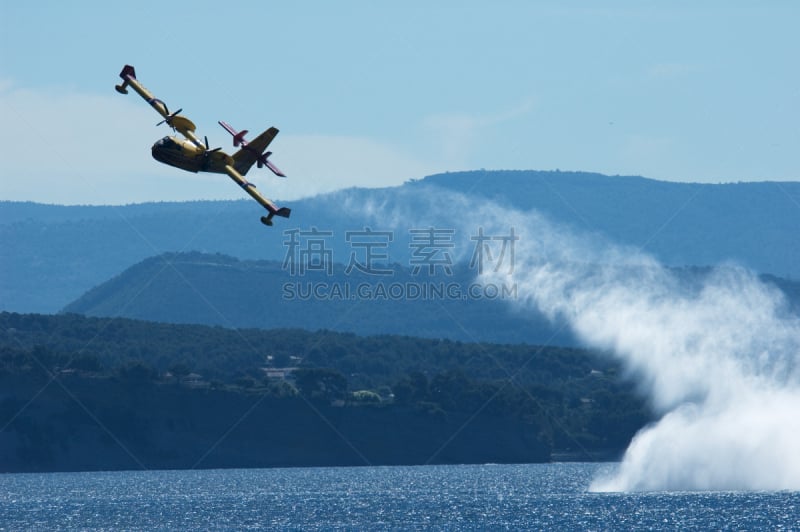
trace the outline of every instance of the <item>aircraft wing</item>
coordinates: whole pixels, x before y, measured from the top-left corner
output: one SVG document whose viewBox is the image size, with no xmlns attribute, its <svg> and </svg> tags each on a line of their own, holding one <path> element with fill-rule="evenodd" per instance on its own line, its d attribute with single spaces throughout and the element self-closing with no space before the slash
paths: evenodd
<svg viewBox="0 0 800 532">
<path fill-rule="evenodd" d="M 133 66 L 126 65 L 120 73 L 123 83 L 115 86 L 116 90 L 123 94 L 127 94 L 127 87 L 131 87 L 152 107 L 162 116 L 163 120 L 158 124 L 166 123 L 200 148 L 205 147 L 194 133 L 196 128 L 193 122 L 184 116 L 180 115 L 181 109 L 173 113 L 170 113 L 165 103 L 157 98 L 145 87 L 138 80 Z"/>
<path fill-rule="evenodd" d="M 281 208 L 277 207 L 272 201 L 261 195 L 253 184 L 249 182 L 232 166 L 226 164 L 225 169 L 227 174 L 255 200 L 267 210 L 269 214 L 261 218 L 262 223 L 269 226 L 272 226 L 272 218 L 276 215 L 289 218 L 291 210 L 285 207 Z"/>
</svg>

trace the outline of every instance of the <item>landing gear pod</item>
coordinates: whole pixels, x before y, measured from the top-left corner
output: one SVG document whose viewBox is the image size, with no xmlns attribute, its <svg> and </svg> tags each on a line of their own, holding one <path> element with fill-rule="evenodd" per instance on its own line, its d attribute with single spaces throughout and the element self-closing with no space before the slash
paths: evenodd
<svg viewBox="0 0 800 532">
<path fill-rule="evenodd" d="M 276 215 L 283 217 L 288 218 L 290 217 L 291 209 L 284 207 L 274 210 L 270 210 L 269 216 L 262 216 L 260 221 L 264 224 L 268 226 L 272 226 L 273 224 L 272 218 Z"/>
</svg>

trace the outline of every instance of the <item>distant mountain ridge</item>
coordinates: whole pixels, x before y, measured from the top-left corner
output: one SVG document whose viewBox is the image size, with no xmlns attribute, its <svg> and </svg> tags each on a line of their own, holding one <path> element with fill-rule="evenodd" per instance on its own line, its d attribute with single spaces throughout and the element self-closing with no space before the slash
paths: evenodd
<svg viewBox="0 0 800 532">
<path fill-rule="evenodd" d="M 599 231 L 617 242 L 641 247 L 669 266 L 710 266 L 732 259 L 756 271 L 795 279 L 800 278 L 800 182 L 755 182 L 716 184 L 665 182 L 634 176 L 616 176 L 579 172 L 544 172 L 498 171 L 443 174 L 427 177 L 424 183 L 501 201 L 521 210 L 535 209 L 562 223 L 566 223 L 582 231 Z"/>
<path fill-rule="evenodd" d="M 145 204 L 121 206 L 57 206 L 0 201 L 0 309 L 23 312 L 56 312 L 85 292 L 144 259 L 170 252 L 196 251 L 225 254 L 242 259 L 283 261 L 287 253 L 287 231 L 316 229 L 337 236 L 331 250 L 345 263 L 349 251 L 344 243 L 345 232 L 364 229 L 366 223 L 358 212 L 347 211 L 345 205 L 404 203 L 411 225 L 425 217 L 413 199 L 432 196 L 440 188 L 524 210 L 536 209 L 555 221 L 580 231 L 599 232 L 620 243 L 641 247 L 669 266 L 708 266 L 732 259 L 759 272 L 795 279 L 800 278 L 800 183 L 742 183 L 718 185 L 664 182 L 638 177 L 626 177 L 577 172 L 503 171 L 476 171 L 433 175 L 398 187 L 377 189 L 351 189 L 292 202 L 292 218 L 268 230 L 258 223 L 259 207 L 248 200 Z M 399 242 L 388 261 L 407 264 L 410 249 Z"/>
</svg>

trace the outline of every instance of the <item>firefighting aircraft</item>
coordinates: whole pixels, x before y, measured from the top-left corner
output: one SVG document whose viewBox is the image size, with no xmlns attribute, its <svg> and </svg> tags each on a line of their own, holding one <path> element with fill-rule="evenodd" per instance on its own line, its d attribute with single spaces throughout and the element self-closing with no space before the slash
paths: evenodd
<svg viewBox="0 0 800 532">
<path fill-rule="evenodd" d="M 244 140 L 247 130 L 238 132 L 225 122 L 219 121 L 220 125 L 233 136 L 233 145 L 240 148 L 235 154 L 229 155 L 220 148 L 209 149 L 207 136 L 202 143 L 194 133 L 196 128 L 192 121 L 180 114 L 182 109 L 170 113 L 165 103 L 152 95 L 136 78 L 134 67 L 126 65 L 120 73 L 123 83 L 114 87 L 119 93 L 128 94 L 127 87 L 131 87 L 164 118 L 157 125 L 165 123 L 185 137 L 167 136 L 156 142 L 152 147 L 152 156 L 160 162 L 191 172 L 225 173 L 268 211 L 268 215 L 260 217 L 263 224 L 272 226 L 272 218 L 276 215 L 288 218 L 291 212 L 289 208 L 280 208 L 259 193 L 254 185 L 246 180 L 245 176 L 254 163 L 260 168 L 265 166 L 278 176 L 287 177 L 268 158 L 272 153 L 265 150 L 280 130 L 272 127 L 260 134 L 251 142 Z"/>
</svg>

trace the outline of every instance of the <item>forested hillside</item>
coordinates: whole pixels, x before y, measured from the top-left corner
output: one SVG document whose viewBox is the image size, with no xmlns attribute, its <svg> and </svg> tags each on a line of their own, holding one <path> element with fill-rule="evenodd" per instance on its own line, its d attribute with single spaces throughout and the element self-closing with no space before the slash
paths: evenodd
<svg viewBox="0 0 800 532">
<path fill-rule="evenodd" d="M 393 336 L 362 337 L 330 332 L 235 330 L 213 327 L 158 324 L 130 320 L 0 313 L 0 380 L 3 392 L 0 408 L 2 470 L 53 470 L 154 467 L 243 467 L 247 466 L 538 461 L 549 460 L 552 453 L 566 453 L 582 460 L 617 454 L 652 416 L 613 363 L 584 350 L 518 345 L 477 344 Z"/>
</svg>

